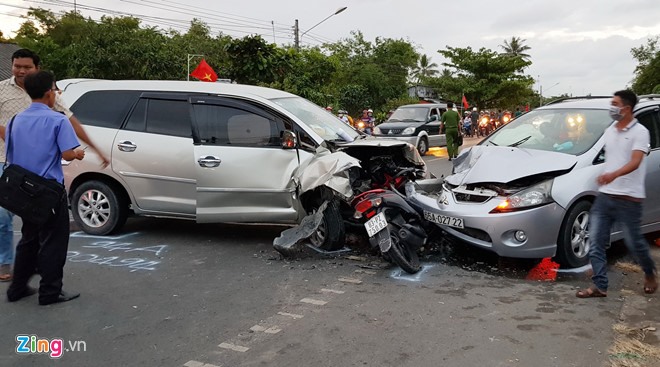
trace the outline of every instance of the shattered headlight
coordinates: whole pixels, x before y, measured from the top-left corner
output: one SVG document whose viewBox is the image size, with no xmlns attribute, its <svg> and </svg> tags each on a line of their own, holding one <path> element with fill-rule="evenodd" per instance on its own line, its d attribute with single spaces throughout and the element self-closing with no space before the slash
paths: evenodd
<svg viewBox="0 0 660 367">
<path fill-rule="evenodd" d="M 382 132 L 380 128 L 376 127 L 374 127 L 373 132 L 374 135 L 382 135 Z"/>
<path fill-rule="evenodd" d="M 415 128 L 413 127 L 407 127 L 400 133 L 403 135 L 410 135 L 414 134 L 415 130 Z"/>
<path fill-rule="evenodd" d="M 531 208 L 547 204 L 553 202 L 551 194 L 553 179 L 552 179 L 534 185 L 509 196 L 489 213 L 502 213 Z"/>
</svg>

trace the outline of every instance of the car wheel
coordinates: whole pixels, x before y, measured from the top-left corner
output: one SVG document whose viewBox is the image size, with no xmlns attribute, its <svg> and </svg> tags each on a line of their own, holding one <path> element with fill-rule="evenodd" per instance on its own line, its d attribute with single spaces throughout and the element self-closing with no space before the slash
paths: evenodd
<svg viewBox="0 0 660 367">
<path fill-rule="evenodd" d="M 591 202 L 585 200 L 577 203 L 571 207 L 563 221 L 558 238 L 556 257 L 557 262 L 564 267 L 575 268 L 586 265 L 589 261 L 588 257 L 590 244 L 589 233 L 588 231 Z"/>
<path fill-rule="evenodd" d="M 418 150 L 420 155 L 423 156 L 428 152 L 428 141 L 426 137 L 421 137 L 417 147 Z"/>
<path fill-rule="evenodd" d="M 119 193 L 109 185 L 101 181 L 89 181 L 82 184 L 76 188 L 71 198 L 71 209 L 74 219 L 80 226 L 84 232 L 96 235 L 107 235 L 121 228 L 124 224 L 128 215 L 128 204 Z"/>
<path fill-rule="evenodd" d="M 341 214 L 339 203 L 335 200 L 331 200 L 323 213 L 323 219 L 316 231 L 309 239 L 313 246 L 320 248 L 327 251 L 333 251 L 338 250 L 344 247 L 345 232 L 345 228 Z M 316 211 L 317 206 L 312 212 Z"/>
</svg>

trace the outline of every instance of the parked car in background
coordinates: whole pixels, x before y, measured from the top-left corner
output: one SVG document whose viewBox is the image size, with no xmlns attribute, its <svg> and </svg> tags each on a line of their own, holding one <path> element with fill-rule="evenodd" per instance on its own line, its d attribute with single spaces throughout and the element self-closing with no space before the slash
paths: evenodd
<svg viewBox="0 0 660 367">
<path fill-rule="evenodd" d="M 568 99 L 547 105 L 520 116 L 493 133 L 476 146 L 464 150 L 454 162 L 453 174 L 446 178 L 442 189 L 433 200 L 424 199 L 419 192 L 412 195 L 433 214 L 425 216 L 440 225 L 446 232 L 471 244 L 493 251 L 502 256 L 526 258 L 555 257 L 563 266 L 578 267 L 588 263 L 589 239 L 589 210 L 598 191 L 596 179 L 602 172 L 604 157 L 603 132 L 613 123 L 608 113 L 610 98 L 585 98 Z M 660 116 L 660 98 L 641 96 L 634 113 L 639 122 L 650 131 L 651 150 L 644 163 L 647 167 L 646 186 L 646 197 L 642 220 L 642 231 L 646 233 L 660 231 Z M 624 238 L 620 228 L 614 228 L 611 240 Z"/>
<path fill-rule="evenodd" d="M 89 136 L 111 160 L 109 167 L 101 168 L 99 158 L 89 151 L 85 160 L 67 163 L 64 170 L 73 217 L 85 232 L 104 236 L 120 229 L 130 214 L 195 220 L 200 223 L 226 222 L 275 223 L 296 224 L 327 202 L 322 221 L 310 239 L 315 246 L 329 250 L 344 246 L 343 208 L 351 216 L 350 201 L 357 187 L 369 187 L 368 183 L 370 158 L 375 155 L 392 160 L 394 165 L 426 167 L 412 146 L 398 141 L 377 141 L 360 133 L 320 107 L 299 96 L 269 88 L 233 84 L 169 81 L 62 80 L 58 82 L 64 99 L 84 125 Z"/>
<path fill-rule="evenodd" d="M 445 103 L 439 104 L 414 104 L 401 106 L 395 110 L 388 120 L 376 126 L 373 133 L 375 137 L 394 139 L 408 142 L 416 147 L 421 155 L 425 155 L 430 147 L 446 146 L 446 139 L 445 135 L 441 130 L 441 117 L 448 107 Z"/>
</svg>

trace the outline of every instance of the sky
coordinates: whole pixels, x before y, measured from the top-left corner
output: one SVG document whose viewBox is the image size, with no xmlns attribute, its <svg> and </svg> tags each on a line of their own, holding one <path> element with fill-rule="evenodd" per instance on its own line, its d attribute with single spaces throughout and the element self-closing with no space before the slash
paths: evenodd
<svg viewBox="0 0 660 367">
<path fill-rule="evenodd" d="M 563 94 L 576 95 L 608 95 L 631 84 L 636 63 L 630 52 L 631 48 L 646 44 L 647 39 L 660 34 L 660 0 L 551 0 L 464 0 L 460 1 L 384 0 L 230 0 L 195 2 L 184 0 L 75 0 L 77 8 L 83 15 L 98 19 L 103 15 L 113 15 L 117 11 L 143 16 L 143 22 L 164 29 L 172 28 L 185 32 L 187 22 L 196 17 L 206 22 L 216 34 L 220 32 L 238 37 L 256 33 L 281 45 L 293 43 L 293 25 L 298 18 L 303 45 L 318 45 L 324 41 L 336 41 L 349 37 L 351 31 L 360 30 L 370 42 L 379 37 L 407 40 L 416 46 L 419 52 L 428 55 L 441 69 L 446 61 L 437 51 L 448 47 L 470 47 L 477 50 L 483 47 L 498 51 L 504 40 L 514 36 L 524 38 L 533 63 L 525 72 L 536 80 L 535 90 L 541 89 L 546 97 Z M 0 0 L 0 29 L 6 36 L 17 30 L 28 6 L 48 8 L 56 12 L 73 10 L 74 0 Z M 344 6 L 348 8 L 339 14 L 331 15 Z"/>
</svg>

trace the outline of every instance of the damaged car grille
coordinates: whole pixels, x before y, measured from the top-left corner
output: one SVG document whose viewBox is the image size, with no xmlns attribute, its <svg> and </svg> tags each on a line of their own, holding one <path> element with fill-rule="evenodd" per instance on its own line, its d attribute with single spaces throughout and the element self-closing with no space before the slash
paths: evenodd
<svg viewBox="0 0 660 367">
<path fill-rule="evenodd" d="M 467 227 L 462 229 L 456 228 L 454 228 L 454 230 L 476 239 L 490 243 L 492 243 L 492 239 L 488 233 L 482 230 L 473 228 L 471 228 Z"/>
<path fill-rule="evenodd" d="M 492 197 L 490 196 L 484 196 L 472 194 L 462 193 L 454 193 L 455 200 L 459 202 L 463 202 L 482 203 L 487 201 Z"/>
</svg>

